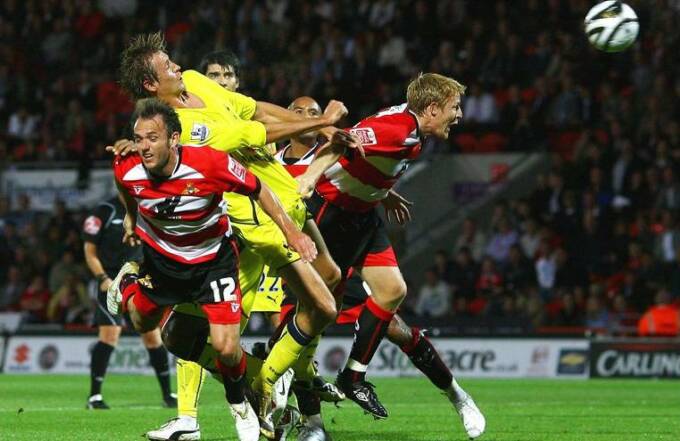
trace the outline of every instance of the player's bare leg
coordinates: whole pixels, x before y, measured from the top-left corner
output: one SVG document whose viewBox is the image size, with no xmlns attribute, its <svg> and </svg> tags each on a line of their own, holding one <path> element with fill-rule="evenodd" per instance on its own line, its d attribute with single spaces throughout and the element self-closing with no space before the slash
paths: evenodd
<svg viewBox="0 0 680 441">
<path fill-rule="evenodd" d="M 388 412 L 380 402 L 374 390 L 373 385 L 365 381 L 365 377 L 368 366 L 385 334 L 396 311 L 406 294 L 406 285 L 398 266 L 367 266 L 359 269 L 360 276 L 368 285 L 372 294 L 367 300 L 364 308 L 355 324 L 354 342 L 346 365 L 343 371 L 338 375 L 336 383 L 346 396 L 376 418 L 387 418 Z"/>
<path fill-rule="evenodd" d="M 469 438 L 476 438 L 484 432 L 486 423 L 483 415 L 470 395 L 459 386 L 451 372 L 441 358 L 436 349 L 419 328 L 408 326 L 399 315 L 394 315 L 389 325 L 386 338 L 399 347 L 419 370 L 425 374 L 432 383 L 445 394 L 456 410 L 462 421 Z"/>
<path fill-rule="evenodd" d="M 222 324 L 210 323 L 209 330 L 212 346 L 217 353 L 216 368 L 223 380 L 226 398 L 230 406 L 240 441 L 258 441 L 260 429 L 257 418 L 253 409 L 246 399 L 245 394 L 247 383 L 245 375 L 246 367 L 246 360 L 240 345 L 240 324 Z M 137 280 L 139 269 L 135 263 L 128 262 L 121 269 L 111 285 L 107 294 L 107 305 L 111 312 L 128 312 L 134 327 L 139 333 L 146 333 L 155 329 L 158 325 L 164 313 L 164 308 L 159 307 L 143 294 L 140 284 Z"/>
<path fill-rule="evenodd" d="M 279 275 L 285 279 L 290 290 L 298 297 L 298 311 L 286 326 L 280 338 L 274 346 L 253 384 L 253 388 L 261 392 L 261 399 L 259 412 L 261 429 L 264 436 L 270 439 L 274 437 L 274 427 L 271 415 L 271 399 L 273 385 L 287 370 L 293 366 L 307 346 L 335 319 L 337 312 L 334 298 L 322 279 L 309 263 L 298 260 L 279 269 Z"/>
</svg>

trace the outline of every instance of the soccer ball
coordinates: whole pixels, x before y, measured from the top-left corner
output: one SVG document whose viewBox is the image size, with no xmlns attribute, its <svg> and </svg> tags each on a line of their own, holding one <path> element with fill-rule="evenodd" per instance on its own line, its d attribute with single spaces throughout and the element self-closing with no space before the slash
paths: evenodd
<svg viewBox="0 0 680 441">
<path fill-rule="evenodd" d="M 598 49 L 607 52 L 619 52 L 624 50 L 630 46 L 635 40 L 638 34 L 639 28 L 638 18 L 634 10 L 628 5 L 620 1 L 612 0 L 607 0 L 593 6 L 587 14 L 584 21 L 586 34 L 591 44 Z"/>
</svg>

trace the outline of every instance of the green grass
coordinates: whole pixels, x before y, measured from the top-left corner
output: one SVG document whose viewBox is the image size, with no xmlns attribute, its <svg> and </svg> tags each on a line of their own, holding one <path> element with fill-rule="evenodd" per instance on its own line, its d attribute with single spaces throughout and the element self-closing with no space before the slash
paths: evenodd
<svg viewBox="0 0 680 441">
<path fill-rule="evenodd" d="M 487 433 L 480 439 L 491 441 L 555 440 L 560 441 L 603 441 L 680 440 L 680 383 L 672 381 L 633 381 L 611 380 L 569 381 L 535 380 L 463 380 L 462 384 L 474 397 L 487 418 Z M 114 408 L 109 411 L 85 411 L 84 406 L 90 380 L 84 376 L 32 376 L 0 375 L 0 441 L 13 440 L 49 441 L 110 440 L 140 440 L 143 433 L 175 415 L 174 410 L 160 408 L 160 393 L 154 377 L 109 375 L 104 388 L 106 401 Z M 411 441 L 466 440 L 461 424 L 448 403 L 425 379 L 373 379 L 384 403 L 391 414 L 386 421 L 375 421 L 361 412 L 354 404 L 343 404 L 341 408 L 325 405 L 323 412 L 334 441 Z M 236 440 L 231 418 L 225 406 L 221 385 L 208 378 L 201 400 L 200 418 L 203 440 Z"/>
</svg>

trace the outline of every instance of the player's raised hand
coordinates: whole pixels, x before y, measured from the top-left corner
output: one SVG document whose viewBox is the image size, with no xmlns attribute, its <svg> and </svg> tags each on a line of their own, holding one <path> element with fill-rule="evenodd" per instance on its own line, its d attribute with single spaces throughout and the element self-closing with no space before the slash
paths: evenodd
<svg viewBox="0 0 680 441">
<path fill-rule="evenodd" d="M 296 230 L 288 234 L 286 238 L 289 246 L 300 255 L 303 262 L 310 263 L 317 257 L 318 252 L 314 241 L 308 236 L 300 231 Z"/>
<path fill-rule="evenodd" d="M 323 117 L 327 119 L 329 125 L 332 125 L 339 121 L 341 118 L 348 114 L 348 110 L 342 102 L 335 100 L 331 100 L 326 107 L 324 111 Z"/>
<path fill-rule="evenodd" d="M 122 242 L 130 246 L 137 246 L 141 245 L 141 241 L 139 237 L 135 232 L 136 220 L 132 218 L 129 214 L 126 214 L 123 223 L 124 233 Z"/>
<path fill-rule="evenodd" d="M 413 206 L 413 202 L 409 201 L 391 189 L 386 198 L 382 200 L 382 204 L 385 209 L 388 221 L 392 222 L 396 222 L 401 225 L 404 224 L 412 220 L 409 207 Z"/>
<path fill-rule="evenodd" d="M 363 146 L 359 137 L 351 133 L 333 126 L 328 126 L 319 130 L 319 133 L 333 144 L 342 147 L 356 150 L 362 157 L 365 157 L 365 152 Z"/>
<path fill-rule="evenodd" d="M 107 146 L 105 150 L 111 152 L 115 155 L 126 156 L 127 154 L 136 152 L 136 147 L 133 141 L 126 139 L 120 139 L 115 142 L 113 146 Z"/>
</svg>

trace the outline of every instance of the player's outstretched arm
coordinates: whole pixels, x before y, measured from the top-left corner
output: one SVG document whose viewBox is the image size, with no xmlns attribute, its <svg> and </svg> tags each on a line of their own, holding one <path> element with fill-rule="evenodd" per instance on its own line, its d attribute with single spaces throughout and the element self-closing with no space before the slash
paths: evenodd
<svg viewBox="0 0 680 441">
<path fill-rule="evenodd" d="M 325 171 L 338 161 L 340 157 L 346 153 L 349 144 L 355 145 L 358 152 L 364 157 L 364 152 L 360 142 L 355 136 L 341 130 L 337 130 L 332 136 L 331 141 L 322 146 L 305 172 L 297 177 L 298 185 L 298 193 L 305 199 L 311 196 L 318 181 Z"/>
<path fill-rule="evenodd" d="M 334 125 L 344 116 L 349 112 L 342 102 L 331 100 L 325 110 L 323 115 L 315 118 L 306 118 L 299 115 L 294 112 L 274 104 L 258 101 L 255 113 L 252 119 L 264 124 L 267 131 L 267 143 L 280 141 L 295 137 L 305 132 L 321 129 L 325 127 Z"/>
<path fill-rule="evenodd" d="M 317 254 L 316 246 L 310 237 L 300 231 L 285 211 L 276 195 L 262 182 L 260 191 L 256 198 L 253 197 L 260 206 L 270 218 L 274 221 L 284 234 L 289 246 L 295 250 L 301 257 L 304 262 L 311 262 L 316 258 Z"/>
</svg>

